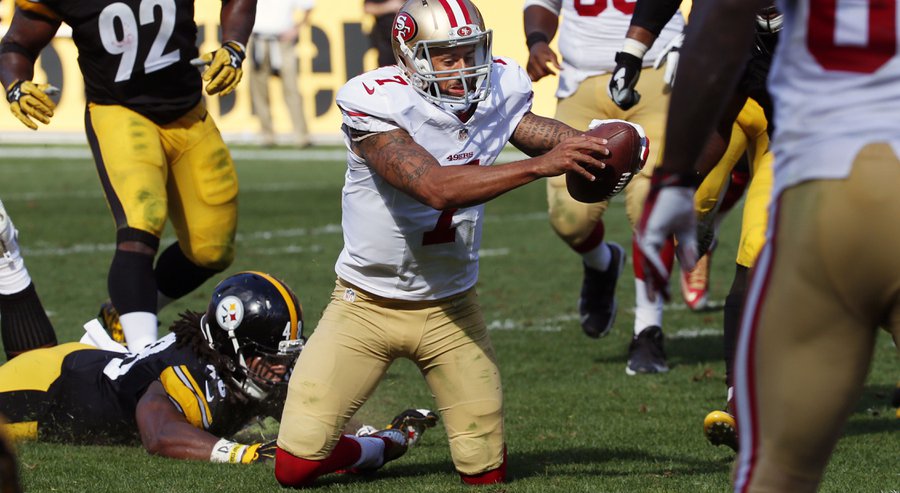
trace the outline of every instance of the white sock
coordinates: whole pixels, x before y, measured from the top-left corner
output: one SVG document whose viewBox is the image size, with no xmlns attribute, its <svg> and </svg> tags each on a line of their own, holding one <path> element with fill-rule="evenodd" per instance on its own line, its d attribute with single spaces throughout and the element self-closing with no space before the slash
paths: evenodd
<svg viewBox="0 0 900 493">
<path fill-rule="evenodd" d="M 121 314 L 119 319 L 123 329 L 129 352 L 137 353 L 157 340 L 158 320 L 156 314 L 148 312 L 130 312 L 132 313 Z"/>
<path fill-rule="evenodd" d="M 359 437 L 348 435 L 345 436 L 357 442 L 361 448 L 361 453 L 360 457 L 350 468 L 360 467 L 366 469 L 377 468 L 383 464 L 384 457 L 385 443 L 383 439 L 375 437 Z"/>
<path fill-rule="evenodd" d="M 5 295 L 9 295 L 19 293 L 30 285 L 32 281 L 18 249 L 5 256 L 0 256 L 0 294 Z"/>
<path fill-rule="evenodd" d="M 644 281 L 640 279 L 635 279 L 636 297 L 634 335 L 637 335 L 649 326 L 657 326 L 662 327 L 663 309 L 663 301 L 661 296 L 657 296 L 657 301 L 650 301 L 646 293 L 646 286 Z"/>
<path fill-rule="evenodd" d="M 598 271 L 605 272 L 609 267 L 612 256 L 610 249 L 606 242 L 601 242 L 598 246 L 591 250 L 582 254 L 582 259 L 587 266 Z"/>
<path fill-rule="evenodd" d="M 173 302 L 176 298 L 171 298 L 158 291 L 157 293 L 158 297 L 157 308 L 157 312 L 158 312 Z"/>
</svg>

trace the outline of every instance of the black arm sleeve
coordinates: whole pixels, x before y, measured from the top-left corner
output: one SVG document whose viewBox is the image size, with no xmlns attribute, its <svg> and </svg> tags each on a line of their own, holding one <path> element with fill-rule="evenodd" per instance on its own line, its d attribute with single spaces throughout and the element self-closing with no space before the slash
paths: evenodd
<svg viewBox="0 0 900 493">
<path fill-rule="evenodd" d="M 651 32 L 657 38 L 661 31 L 668 22 L 677 11 L 681 3 L 681 0 L 638 0 L 635 6 L 635 10 L 632 17 L 631 26 L 635 26 L 644 28 Z"/>
</svg>

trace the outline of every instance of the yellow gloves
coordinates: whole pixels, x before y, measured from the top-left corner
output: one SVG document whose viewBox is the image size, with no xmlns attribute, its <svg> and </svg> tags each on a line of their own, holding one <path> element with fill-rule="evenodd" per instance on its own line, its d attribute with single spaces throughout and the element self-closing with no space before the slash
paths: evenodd
<svg viewBox="0 0 900 493">
<path fill-rule="evenodd" d="M 245 47 L 237 41 L 226 41 L 220 48 L 212 52 L 206 53 L 191 61 L 192 66 L 208 66 L 202 74 L 203 81 L 207 82 L 206 91 L 209 95 L 219 94 L 225 96 L 234 90 L 242 78 L 242 63 L 245 58 Z"/>
<path fill-rule="evenodd" d="M 7 89 L 7 101 L 9 102 L 10 110 L 16 118 L 20 120 L 24 125 L 33 130 L 37 130 L 37 124 L 31 120 L 32 118 L 44 124 L 48 124 L 54 113 L 55 103 L 48 97 L 59 93 L 59 89 L 49 84 L 36 84 L 31 81 L 24 81 L 16 80 Z"/>
</svg>

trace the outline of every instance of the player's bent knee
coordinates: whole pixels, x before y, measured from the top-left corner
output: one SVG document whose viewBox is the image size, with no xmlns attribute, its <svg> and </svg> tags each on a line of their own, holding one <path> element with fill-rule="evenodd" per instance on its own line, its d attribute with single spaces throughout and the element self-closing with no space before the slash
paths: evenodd
<svg viewBox="0 0 900 493">
<path fill-rule="evenodd" d="M 235 249 L 233 244 L 212 245 L 196 247 L 187 255 L 190 261 L 199 266 L 208 269 L 216 271 L 223 271 L 231 265 L 235 257 Z"/>
<path fill-rule="evenodd" d="M 327 458 L 340 438 L 340 430 L 336 431 L 315 420 L 302 418 L 300 419 L 292 419 L 289 426 L 282 426 L 278 438 L 278 446 L 294 456 L 301 457 L 311 460 L 321 460 Z"/>
<path fill-rule="evenodd" d="M 457 470 L 461 475 L 470 476 L 480 475 L 499 468 L 504 462 L 505 454 L 503 438 L 502 405 L 500 400 L 487 400 L 468 404 L 462 426 L 458 425 L 451 427 L 461 431 L 453 432 L 450 437 L 450 444 L 453 461 Z M 456 422 L 461 421 L 457 418 L 449 418 Z"/>
</svg>

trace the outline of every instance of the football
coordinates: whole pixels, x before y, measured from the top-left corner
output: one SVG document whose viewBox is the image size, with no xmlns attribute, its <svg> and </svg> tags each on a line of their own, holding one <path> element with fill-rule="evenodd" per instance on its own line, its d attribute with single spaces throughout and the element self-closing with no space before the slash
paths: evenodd
<svg viewBox="0 0 900 493">
<path fill-rule="evenodd" d="M 648 150 L 646 140 L 634 125 L 623 121 L 610 121 L 587 131 L 587 135 L 608 139 L 607 146 L 610 152 L 609 156 L 594 155 L 595 158 L 605 163 L 606 167 L 601 170 L 590 170 L 597 178 L 593 182 L 572 171 L 566 172 L 566 183 L 569 194 L 578 202 L 593 203 L 607 200 L 623 190 L 635 174 L 639 172 L 645 163 Z"/>
</svg>

